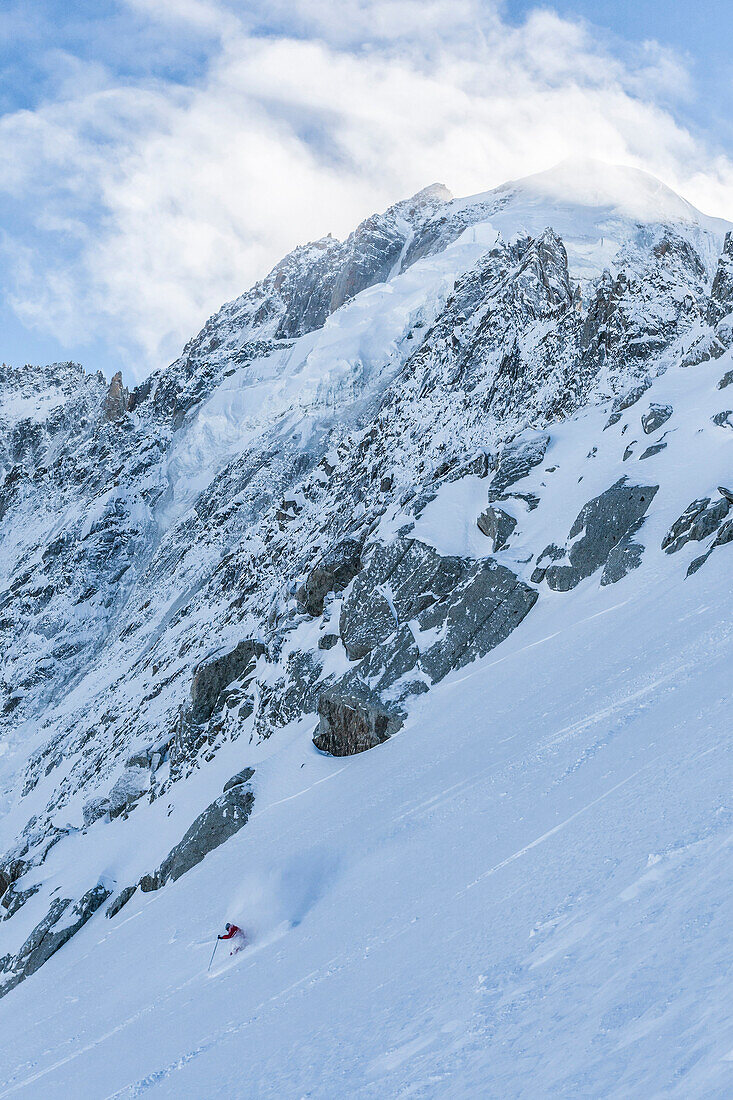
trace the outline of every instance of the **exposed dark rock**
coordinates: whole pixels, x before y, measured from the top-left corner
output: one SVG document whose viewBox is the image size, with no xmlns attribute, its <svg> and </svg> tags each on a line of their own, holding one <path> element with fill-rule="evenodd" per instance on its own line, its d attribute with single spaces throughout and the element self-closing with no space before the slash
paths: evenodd
<svg viewBox="0 0 733 1100">
<path fill-rule="evenodd" d="M 729 428 L 733 429 L 733 410 L 723 410 L 712 417 L 713 423 L 717 426 Z"/>
<path fill-rule="evenodd" d="M 562 560 L 566 556 L 564 548 L 559 547 L 554 543 L 549 545 L 538 555 L 535 568 L 532 573 L 530 578 L 533 583 L 539 583 L 544 579 L 550 562 Z"/>
<path fill-rule="evenodd" d="M 10 885 L 3 895 L 0 904 L 6 910 L 5 919 L 12 917 L 26 902 L 38 892 L 40 888 L 40 884 L 35 884 L 25 889 L 19 889 L 15 883 Z"/>
<path fill-rule="evenodd" d="M 697 572 L 705 562 L 709 556 L 709 551 L 704 554 L 694 559 L 689 565 L 687 571 L 686 576 L 690 576 Z"/>
<path fill-rule="evenodd" d="M 0 869 L 0 898 L 2 898 L 7 890 L 19 879 L 21 878 L 28 868 L 27 864 L 22 859 L 16 858 L 10 858 Z"/>
<path fill-rule="evenodd" d="M 369 699 L 372 692 L 386 693 L 395 683 L 402 681 L 403 689 L 400 695 L 408 695 L 419 689 L 415 681 L 421 679 L 418 672 L 412 678 L 407 675 L 417 669 L 420 654 L 411 625 L 401 623 L 385 643 L 375 646 L 354 671 L 341 680 L 338 685 L 341 689 L 359 692 L 365 682 L 370 688 Z"/>
<path fill-rule="evenodd" d="M 634 451 L 634 447 L 636 443 L 636 440 L 633 440 L 625 449 L 623 456 L 623 461 L 626 461 L 633 456 Z"/>
<path fill-rule="evenodd" d="M 231 777 L 225 784 L 222 791 L 225 793 L 234 787 L 242 785 L 248 782 L 255 774 L 254 768 L 247 767 L 242 770 Z"/>
<path fill-rule="evenodd" d="M 722 523 L 719 527 L 705 554 L 691 563 L 687 572 L 688 576 L 703 564 L 716 548 L 733 542 L 733 519 L 729 518 Z"/>
<path fill-rule="evenodd" d="M 100 883 L 84 894 L 73 906 L 69 915 L 65 911 L 67 906 L 61 901 L 62 908 L 46 928 L 42 921 L 43 930 L 40 936 L 34 932 L 19 953 L 19 959 L 23 960 L 24 972 L 26 976 L 36 970 L 62 946 L 72 938 L 110 896 L 112 891 L 105 885 Z M 63 911 L 65 919 L 63 927 L 55 931 L 54 926 L 58 923 Z"/>
<path fill-rule="evenodd" d="M 487 477 L 491 471 L 490 460 L 489 454 L 483 451 L 480 451 L 475 454 L 462 466 L 455 473 L 455 479 L 453 476 L 447 480 L 457 480 L 464 476 L 473 475 L 482 479 Z"/>
<path fill-rule="evenodd" d="M 317 748 L 334 756 L 349 756 L 365 751 L 382 743 L 401 726 L 403 719 L 399 712 L 388 708 L 375 695 L 369 703 L 365 698 L 336 691 L 325 691 L 319 699 L 319 725 L 313 740 Z"/>
<path fill-rule="evenodd" d="M 733 517 L 722 523 L 714 539 L 706 553 L 694 559 L 688 567 L 687 576 L 692 575 L 703 565 L 710 555 L 716 548 L 733 542 Z"/>
<path fill-rule="evenodd" d="M 720 546 L 730 544 L 733 540 L 733 519 L 727 519 L 720 527 L 710 549 L 714 549 Z"/>
<path fill-rule="evenodd" d="M 729 501 L 729 503 L 733 504 L 733 490 L 730 489 L 724 486 L 718 486 L 718 491 L 723 497 Z"/>
<path fill-rule="evenodd" d="M 255 721 L 255 727 L 260 737 L 269 737 L 273 730 L 282 726 L 306 713 L 312 713 L 316 711 L 318 694 L 321 688 L 322 661 L 319 651 L 297 649 L 291 652 L 286 659 L 284 674 L 273 684 L 259 685 L 260 703 Z"/>
<path fill-rule="evenodd" d="M 438 209 L 451 198 L 450 192 L 441 184 L 434 184 L 418 192 L 415 196 L 396 205 L 383 214 L 375 215 L 363 222 L 348 239 L 343 247 L 344 257 L 341 268 L 335 280 L 331 296 L 330 309 L 335 310 L 343 303 L 367 287 L 387 279 L 402 255 L 405 244 L 405 224 L 418 225 L 432 212 Z"/>
<path fill-rule="evenodd" d="M 342 608 L 340 620 L 340 633 L 350 660 L 360 659 L 391 635 L 400 623 L 405 623 L 456 588 L 465 568 L 462 559 L 442 556 L 432 548 L 415 540 L 399 539 L 387 546 L 379 544 L 375 549 L 367 569 L 360 574 Z"/>
<path fill-rule="evenodd" d="M 44 918 L 33 930 L 13 961 L 11 975 L 0 988 L 0 997 L 35 972 L 81 929 L 112 892 L 100 882 L 75 903 L 69 898 L 55 900 Z"/>
<path fill-rule="evenodd" d="M 167 757 L 171 746 L 172 735 L 157 741 L 153 744 L 139 750 L 130 756 L 125 763 L 127 767 L 145 768 L 154 772 Z"/>
<path fill-rule="evenodd" d="M 568 591 L 607 562 L 612 550 L 628 535 L 637 531 L 659 486 L 642 486 L 629 484 L 627 478 L 622 478 L 605 492 L 587 503 L 577 517 L 569 533 L 567 555 L 570 564 L 554 564 L 548 567 L 545 578 L 551 589 L 559 591 Z M 634 562 L 638 564 L 639 556 L 628 544 L 612 559 L 605 583 L 610 583 L 612 578 L 623 568 L 622 576 Z"/>
<path fill-rule="evenodd" d="M 490 559 L 464 562 L 464 571 L 458 584 L 441 600 L 426 608 L 417 615 L 417 628 L 420 633 L 427 632 L 438 639 L 426 648 L 422 647 L 418 666 L 436 682 L 452 671 L 486 654 L 507 637 L 519 624 L 536 602 L 537 592 L 519 580 L 514 573 Z"/>
<path fill-rule="evenodd" d="M 672 525 L 662 541 L 661 547 L 669 553 L 675 552 L 691 537 L 689 533 L 698 517 L 702 514 L 710 503 L 710 497 L 698 499 L 692 502 Z"/>
<path fill-rule="evenodd" d="M 536 509 L 539 505 L 541 499 L 537 495 L 529 492 L 523 493 L 513 491 L 503 495 L 503 500 L 516 499 L 521 500 L 526 504 L 529 511 Z"/>
<path fill-rule="evenodd" d="M 500 500 L 508 488 L 524 478 L 543 461 L 551 438 L 546 434 L 537 434 L 531 438 L 520 438 L 507 445 L 501 455 L 489 488 L 489 503 Z"/>
<path fill-rule="evenodd" d="M 651 385 L 651 381 L 647 378 L 645 378 L 638 383 L 625 393 L 614 400 L 609 418 L 603 430 L 619 422 L 623 412 L 637 402 Z"/>
<path fill-rule="evenodd" d="M 656 443 L 645 449 L 645 450 L 639 457 L 639 461 L 641 461 L 649 458 L 660 452 L 666 448 L 668 444 L 664 441 Z"/>
<path fill-rule="evenodd" d="M 718 383 L 717 386 L 718 389 L 722 389 L 726 388 L 733 383 L 733 368 L 725 373 Z"/>
<path fill-rule="evenodd" d="M 304 583 L 297 592 L 297 600 L 310 616 L 317 616 L 323 614 L 325 597 L 330 591 L 342 592 L 361 569 L 361 547 L 358 541 L 348 538 L 343 540 L 324 554 L 309 573 Z"/>
<path fill-rule="evenodd" d="M 194 673 L 191 686 L 191 705 L 189 715 L 190 721 L 197 725 L 210 719 L 219 707 L 221 692 L 233 682 L 241 680 L 253 671 L 257 659 L 265 653 L 265 645 L 256 639 L 245 639 L 232 650 L 224 654 L 211 657 L 199 664 Z"/>
<path fill-rule="evenodd" d="M 725 546 L 733 541 L 733 519 L 726 519 L 720 527 L 708 550 L 692 561 L 687 567 L 687 575 L 690 576 L 698 571 L 701 565 L 708 561 L 709 556 L 716 548 Z"/>
<path fill-rule="evenodd" d="M 339 642 L 339 635 L 331 633 L 324 633 L 319 637 L 318 644 L 318 648 L 321 650 L 330 650 Z"/>
<path fill-rule="evenodd" d="M 717 336 L 710 333 L 704 333 L 697 339 L 680 360 L 680 366 L 684 368 L 694 367 L 706 362 L 720 358 L 726 350 L 726 346 Z"/>
<path fill-rule="evenodd" d="M 491 505 L 478 517 L 477 524 L 480 531 L 492 541 L 494 553 L 506 546 L 509 537 L 515 528 L 517 521 L 503 509 Z"/>
<path fill-rule="evenodd" d="M 341 610 L 339 626 L 340 635 L 350 660 L 358 660 L 364 657 L 375 645 L 384 640 L 397 628 L 397 618 L 394 609 L 379 588 L 396 569 L 400 560 L 407 552 L 407 543 L 400 542 L 389 547 L 377 545 L 368 569 L 356 578 L 350 594 Z"/>
<path fill-rule="evenodd" d="M 640 566 L 644 547 L 633 539 L 634 532 L 642 524 L 640 523 L 625 535 L 618 544 L 611 549 L 606 560 L 601 577 L 600 584 L 603 586 L 617 582 L 625 577 L 630 572 Z"/>
<path fill-rule="evenodd" d="M 641 420 L 643 430 L 647 435 L 651 434 L 664 424 L 670 418 L 673 413 L 673 407 L 670 405 L 664 405 L 652 403 L 646 413 L 642 415 Z"/>
<path fill-rule="evenodd" d="M 219 846 L 240 830 L 246 823 L 251 813 L 254 802 L 254 796 L 250 788 L 245 785 L 237 785 L 230 788 L 204 810 L 189 828 L 178 845 L 173 848 L 156 872 L 141 879 L 139 885 L 144 892 L 157 890 L 170 881 L 175 881 L 203 860 L 207 854 Z"/>
<path fill-rule="evenodd" d="M 716 272 L 711 289 L 710 301 L 708 309 L 708 321 L 714 324 L 721 318 L 733 310 L 733 233 L 728 231 L 725 238 L 723 250 L 719 259 Z"/>
<path fill-rule="evenodd" d="M 110 919 L 114 917 L 127 903 L 133 896 L 137 889 L 137 884 L 124 888 L 111 903 L 106 909 L 105 916 Z"/>
<path fill-rule="evenodd" d="M 108 811 L 111 819 L 115 819 L 123 814 L 128 813 L 150 787 L 150 775 L 146 768 L 135 767 L 125 769 L 112 788 L 108 797 Z"/>
<path fill-rule="evenodd" d="M 320 722 L 316 743 L 330 752 L 331 727 L 338 731 L 334 736 L 343 755 L 347 745 L 360 745 L 359 752 L 383 740 L 403 711 L 401 704 L 407 697 L 426 690 L 430 682 L 436 682 L 452 671 L 489 652 L 513 631 L 534 604 L 538 593 L 492 559 L 470 559 L 442 556 L 432 548 L 414 540 L 400 539 L 388 546 L 377 546 L 369 563 L 357 579 L 342 610 L 341 625 L 342 638 L 351 658 L 364 655 L 360 664 L 337 683 L 328 687 L 319 697 Z"/>
<path fill-rule="evenodd" d="M 694 500 L 673 524 L 662 542 L 662 548 L 668 553 L 675 553 L 689 541 L 701 541 L 714 532 L 727 516 L 731 506 L 731 502 L 726 495 L 711 504 L 709 497 Z"/>
<path fill-rule="evenodd" d="M 104 402 L 104 416 L 107 421 L 116 421 L 125 415 L 129 406 L 129 393 L 122 383 L 122 372 L 117 372 L 113 377 L 107 391 Z"/>
<path fill-rule="evenodd" d="M 440 462 L 433 472 L 431 481 L 439 481 L 444 479 L 452 470 L 455 474 L 458 461 L 457 456 L 454 455 Z"/>
<path fill-rule="evenodd" d="M 125 765 L 130 768 L 144 768 L 148 769 L 150 766 L 150 758 L 146 749 L 135 753 L 128 758 Z"/>
<path fill-rule="evenodd" d="M 14 959 L 12 968 L 15 973 L 15 984 L 39 968 L 55 951 L 42 949 L 45 940 L 49 948 L 54 942 L 51 931 L 72 903 L 72 898 L 57 898 L 52 903 L 46 915 L 34 928 Z"/>
</svg>

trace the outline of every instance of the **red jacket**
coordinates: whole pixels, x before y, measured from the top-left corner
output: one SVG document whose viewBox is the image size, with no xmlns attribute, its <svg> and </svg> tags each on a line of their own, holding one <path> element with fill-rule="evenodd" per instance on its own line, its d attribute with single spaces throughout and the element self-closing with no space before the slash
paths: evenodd
<svg viewBox="0 0 733 1100">
<path fill-rule="evenodd" d="M 220 935 L 218 938 L 222 940 L 229 940 L 239 933 L 241 933 L 241 930 L 238 926 L 231 924 L 228 932 L 223 935 Z"/>
</svg>

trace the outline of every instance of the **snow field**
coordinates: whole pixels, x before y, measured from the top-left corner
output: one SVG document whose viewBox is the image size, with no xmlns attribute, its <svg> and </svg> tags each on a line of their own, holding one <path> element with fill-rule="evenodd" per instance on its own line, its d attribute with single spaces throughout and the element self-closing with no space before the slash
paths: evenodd
<svg viewBox="0 0 733 1100">
<path fill-rule="evenodd" d="M 31 980 L 4 1002 L 3 1096 L 320 1096 L 726 1096 L 731 1090 L 733 1032 L 726 970 L 733 938 L 730 919 L 731 765 L 726 671 L 732 658 L 730 575 L 722 554 L 691 579 L 644 588 L 640 572 L 571 604 L 545 599 L 499 650 L 440 685 L 397 736 L 381 748 L 344 762 L 322 757 L 311 747 L 307 722 L 260 766 L 257 810 L 245 829 L 180 881 L 155 895 L 136 896 L 112 923 L 96 918 Z M 258 922 L 256 949 L 209 981 L 206 974 L 213 938 L 223 919 Z"/>
</svg>

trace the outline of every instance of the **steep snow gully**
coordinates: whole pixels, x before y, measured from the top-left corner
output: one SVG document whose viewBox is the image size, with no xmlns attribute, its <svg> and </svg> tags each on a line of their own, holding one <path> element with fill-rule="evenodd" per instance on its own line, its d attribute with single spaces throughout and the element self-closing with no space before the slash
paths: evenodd
<svg viewBox="0 0 733 1100">
<path fill-rule="evenodd" d="M 4 371 L 0 379 L 2 713 L 0 756 L 0 1097 L 508 1097 L 722 1098 L 733 1094 L 731 712 L 733 627 L 733 239 L 727 224 L 705 217 L 647 175 L 610 166 L 569 164 L 471 199 L 453 200 L 438 186 L 365 221 L 345 243 L 328 238 L 290 253 L 264 281 L 218 313 L 171 366 L 131 393 L 72 364 Z M 211 949 L 226 920 L 248 929 L 250 945 L 236 956 Z"/>
</svg>

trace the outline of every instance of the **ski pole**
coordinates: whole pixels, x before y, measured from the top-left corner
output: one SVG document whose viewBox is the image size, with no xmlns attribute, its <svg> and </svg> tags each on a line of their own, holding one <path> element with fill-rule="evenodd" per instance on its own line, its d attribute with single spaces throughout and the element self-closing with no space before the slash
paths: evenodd
<svg viewBox="0 0 733 1100">
<path fill-rule="evenodd" d="M 210 972 L 213 963 L 216 950 L 217 949 L 219 940 L 217 936 L 208 969 L 207 973 Z"/>
</svg>

